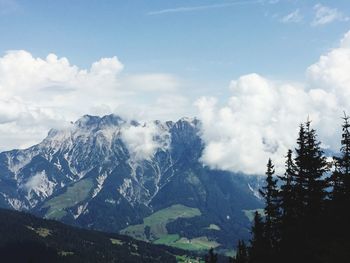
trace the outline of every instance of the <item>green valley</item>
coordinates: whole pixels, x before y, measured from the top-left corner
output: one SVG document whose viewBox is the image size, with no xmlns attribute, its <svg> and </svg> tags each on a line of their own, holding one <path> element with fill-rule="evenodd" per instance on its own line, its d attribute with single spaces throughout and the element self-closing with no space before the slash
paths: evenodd
<svg viewBox="0 0 350 263">
<path fill-rule="evenodd" d="M 190 238 L 183 237 L 178 234 L 169 234 L 166 228 L 167 224 L 181 218 L 191 218 L 202 215 L 198 208 L 193 208 L 178 204 L 177 204 L 158 211 L 143 219 L 143 224 L 131 225 L 119 232 L 144 241 L 149 241 L 155 244 L 161 244 L 192 251 L 206 250 L 212 247 L 214 248 L 221 245 L 214 240 L 210 240 L 205 236 L 201 236 L 189 239 Z M 209 229 L 220 230 L 219 226 L 212 224 L 207 228 Z"/>
</svg>

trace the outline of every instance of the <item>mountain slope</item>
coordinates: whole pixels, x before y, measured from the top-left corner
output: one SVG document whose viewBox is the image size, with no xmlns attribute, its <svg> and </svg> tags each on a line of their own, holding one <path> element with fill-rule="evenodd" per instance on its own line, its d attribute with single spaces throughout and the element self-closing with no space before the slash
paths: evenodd
<svg viewBox="0 0 350 263">
<path fill-rule="evenodd" d="M 2 209 L 0 209 L 0 248 L 1 262 L 177 262 L 175 255 L 186 255 L 185 251 L 159 246 L 153 245 L 124 236 L 89 230 L 85 230 L 68 226 L 52 220 L 44 220 L 31 215 L 19 212 Z"/>
<path fill-rule="evenodd" d="M 29 211 L 40 216 L 87 228 L 116 232 L 127 228 L 131 225 L 143 224 L 144 219 L 159 211 L 178 205 L 198 209 L 200 214 L 187 218 L 173 218 L 165 223 L 163 234 L 168 235 L 176 234 L 181 238 L 189 239 L 204 238 L 217 243 L 223 248 L 232 247 L 239 238 L 248 238 L 250 223 L 243 210 L 249 210 L 261 207 L 261 203 L 252 190 L 258 186 L 258 178 L 209 169 L 200 162 L 203 146 L 200 136 L 200 122 L 195 119 L 182 119 L 176 122 L 155 122 L 143 124 L 134 121 L 128 122 L 115 115 L 100 117 L 86 115 L 65 129 L 59 130 L 51 130 L 46 138 L 39 144 L 24 150 L 14 150 L 0 154 L 0 206 L 20 210 Z M 156 242 L 167 236 L 149 235 L 145 240 Z M 210 225 L 217 226 L 214 230 Z"/>
</svg>

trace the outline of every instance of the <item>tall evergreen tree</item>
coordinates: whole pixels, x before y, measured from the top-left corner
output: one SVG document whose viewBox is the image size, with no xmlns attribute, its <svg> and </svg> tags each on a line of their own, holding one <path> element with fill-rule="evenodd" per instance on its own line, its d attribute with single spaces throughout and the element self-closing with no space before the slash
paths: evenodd
<svg viewBox="0 0 350 263">
<path fill-rule="evenodd" d="M 350 202 L 350 127 L 349 118 L 345 113 L 344 116 L 344 123 L 342 127 L 342 132 L 343 130 L 341 144 L 342 144 L 341 151 L 342 155 L 340 160 L 339 161 L 339 162 L 341 169 L 344 186 L 344 190 L 345 196 L 347 202 Z"/>
<path fill-rule="evenodd" d="M 249 252 L 249 263 L 259 263 L 268 262 L 267 247 L 266 240 L 264 234 L 264 224 L 261 215 L 256 211 L 254 216 L 254 220 L 251 232 L 252 233 L 251 246 Z"/>
<path fill-rule="evenodd" d="M 349 117 L 345 114 L 344 115 L 342 129 L 342 136 L 341 141 L 340 156 L 333 157 L 334 163 L 334 170 L 329 180 L 332 186 L 332 190 L 330 193 L 330 200 L 328 208 L 328 220 L 331 224 L 328 234 L 330 238 L 327 244 L 330 247 L 333 254 L 337 255 L 336 261 L 340 261 L 344 258 L 349 259 L 350 255 L 349 246 L 350 248 L 350 224 L 349 226 L 350 216 L 348 210 L 350 202 L 350 128 Z"/>
<path fill-rule="evenodd" d="M 260 194 L 264 197 L 265 201 L 265 206 L 264 213 L 265 211 L 264 232 L 264 236 L 266 240 L 267 244 L 268 252 L 273 254 L 272 250 L 276 248 L 279 238 L 279 230 L 280 208 L 280 200 L 279 191 L 277 187 L 277 179 L 274 178 L 275 171 L 271 159 L 269 159 L 267 164 L 266 179 L 266 184 L 260 191 L 259 189 Z"/>
<path fill-rule="evenodd" d="M 280 180 L 282 181 L 280 194 L 282 214 L 282 220 L 286 222 L 291 222 L 295 216 L 295 196 L 294 192 L 295 180 L 296 168 L 294 163 L 293 158 L 292 150 L 289 149 L 287 153 L 285 165 L 285 172 L 284 176 L 279 176 Z"/>
<path fill-rule="evenodd" d="M 341 210 L 346 209 L 346 207 L 350 202 L 350 130 L 349 132 L 350 127 L 349 118 L 345 113 L 343 118 L 344 122 L 342 126 L 342 133 L 341 146 L 340 150 L 341 154 L 339 157 L 333 157 L 334 161 L 335 167 L 334 171 L 330 179 L 333 187 L 333 190 L 331 194 L 331 198 L 334 202 L 333 201 L 333 205 L 338 207 Z"/>
<path fill-rule="evenodd" d="M 327 194 L 326 188 L 328 187 L 327 182 L 324 177 L 325 174 L 328 170 L 328 164 L 320 145 L 321 144 L 317 139 L 316 131 L 311 128 L 311 122 L 308 120 L 305 124 L 300 126 L 299 136 L 297 142 L 297 146 L 296 151 L 297 155 L 295 159 L 295 173 L 294 175 L 296 183 L 294 188 L 296 205 L 297 206 L 298 218 L 302 220 L 320 216 L 324 212 L 325 202 L 325 198 Z"/>
<path fill-rule="evenodd" d="M 297 139 L 297 148 L 295 149 L 296 155 L 294 162 L 295 164 L 295 172 L 292 176 L 294 177 L 295 185 L 293 189 L 295 198 L 295 217 L 300 219 L 303 218 L 305 211 L 305 205 L 306 187 L 307 181 L 306 177 L 308 164 L 306 141 L 306 137 L 307 137 L 304 125 L 305 124 L 301 124 L 299 128 L 299 135 Z"/>
<path fill-rule="evenodd" d="M 329 169 L 329 165 L 323 151 L 320 146 L 321 142 L 317 141 L 317 136 L 315 130 L 311 128 L 311 122 L 307 120 L 306 125 L 306 135 L 307 159 L 305 175 L 306 183 L 306 196 L 307 216 L 313 218 L 323 215 L 325 206 L 325 199 L 327 195 L 326 189 L 328 186 L 327 181 L 325 178 L 325 174 Z"/>
<path fill-rule="evenodd" d="M 291 234 L 290 240 L 296 243 L 293 251 L 289 250 L 291 255 L 298 251 L 298 261 L 302 260 L 307 261 L 315 261 L 317 256 L 323 251 L 319 244 L 322 243 L 322 234 L 326 225 L 325 215 L 326 199 L 327 193 L 326 189 L 328 185 L 324 175 L 328 170 L 328 164 L 320 145 L 321 144 L 317 139 L 316 131 L 311 128 L 311 122 L 308 120 L 305 124 L 300 126 L 299 135 L 297 143 L 295 162 L 295 172 L 294 177 L 295 185 L 293 186 L 295 210 L 295 224 L 292 227 L 294 233 Z"/>
<path fill-rule="evenodd" d="M 297 222 L 297 215 L 298 213 L 296 205 L 296 196 L 295 192 L 296 182 L 296 167 L 294 163 L 293 158 L 292 150 L 289 149 L 286 156 L 285 167 L 285 172 L 284 176 L 280 176 L 281 184 L 280 198 L 281 200 L 281 208 L 282 212 L 280 220 L 280 236 L 281 238 L 278 247 L 279 247 L 278 252 L 280 257 L 292 259 L 297 253 L 294 249 L 298 243 L 299 237 L 296 230 Z"/>
</svg>

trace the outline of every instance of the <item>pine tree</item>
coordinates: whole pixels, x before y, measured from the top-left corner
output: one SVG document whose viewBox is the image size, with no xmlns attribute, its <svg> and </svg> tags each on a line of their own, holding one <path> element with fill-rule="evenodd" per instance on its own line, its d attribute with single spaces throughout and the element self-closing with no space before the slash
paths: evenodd
<svg viewBox="0 0 350 263">
<path fill-rule="evenodd" d="M 292 150 L 289 149 L 287 153 L 285 165 L 285 172 L 284 176 L 279 176 L 279 177 L 282 182 L 280 194 L 282 214 L 282 220 L 285 222 L 291 222 L 295 216 L 295 196 L 294 192 L 296 168 L 294 163 L 292 154 Z"/>
<path fill-rule="evenodd" d="M 311 128 L 311 122 L 308 120 L 305 124 L 300 126 L 299 136 L 297 142 L 295 162 L 295 172 L 294 176 L 295 180 L 294 190 L 295 200 L 295 226 L 293 226 L 293 232 L 290 240 L 297 243 L 295 244 L 294 251 L 290 251 L 290 254 L 295 254 L 296 250 L 300 260 L 308 261 L 315 261 L 315 259 L 322 251 L 321 245 L 324 237 L 322 236 L 326 227 L 326 199 L 327 193 L 326 189 L 328 185 L 324 175 L 328 169 L 328 164 L 321 148 L 320 143 L 317 139 L 316 131 Z"/>
<path fill-rule="evenodd" d="M 349 117 L 345 114 L 344 115 L 344 123 L 342 127 L 342 132 L 343 130 L 341 143 L 342 145 L 341 150 L 342 156 L 339 162 L 341 169 L 342 173 L 342 177 L 344 185 L 344 190 L 346 201 L 349 205 L 350 199 L 350 133 L 349 129 L 350 129 Z"/>
<path fill-rule="evenodd" d="M 330 231 L 327 233 L 330 237 L 327 245 L 331 248 L 333 254 L 337 255 L 337 259 L 333 260 L 339 262 L 348 260 L 350 257 L 350 253 L 349 249 L 350 245 L 350 224 L 349 226 L 350 216 L 348 210 L 350 202 L 350 128 L 349 118 L 345 113 L 344 115 L 342 129 L 342 136 L 341 141 L 340 156 L 336 157 L 333 157 L 334 165 L 334 169 L 329 181 L 332 186 L 332 190 L 330 194 L 330 199 L 328 209 L 328 220 L 331 224 Z"/>
<path fill-rule="evenodd" d="M 307 137 L 303 123 L 300 126 L 298 139 L 297 140 L 296 156 L 294 161 L 295 165 L 295 173 L 291 176 L 294 176 L 295 185 L 293 191 L 294 189 L 295 203 L 295 217 L 300 220 L 304 217 L 305 209 L 305 202 L 307 178 L 307 171 L 308 163 L 306 141 L 306 137 Z"/>
<path fill-rule="evenodd" d="M 310 127 L 311 122 L 307 120 L 306 125 L 306 136 L 307 158 L 306 173 L 306 189 L 307 193 L 306 196 L 307 216 L 313 218 L 324 215 L 325 201 L 327 194 L 326 188 L 328 187 L 327 181 L 324 177 L 326 172 L 329 170 L 329 166 L 323 152 L 320 147 L 321 143 L 317 139 L 316 131 Z"/>
<path fill-rule="evenodd" d="M 339 203 L 339 214 L 343 220 L 341 225 L 344 226 L 344 229 L 347 236 L 350 235 L 350 228 L 349 224 L 350 216 L 347 210 L 350 203 L 350 132 L 350 128 L 349 117 L 344 113 L 344 123 L 342 126 L 341 153 L 341 157 L 337 161 L 338 166 L 340 175 L 340 191 L 341 191 Z"/>
<path fill-rule="evenodd" d="M 324 241 L 320 241 L 320 235 L 324 232 L 325 224 L 325 217 L 326 199 L 327 193 L 326 189 L 328 185 L 325 179 L 325 174 L 328 169 L 328 164 L 321 148 L 315 130 L 311 128 L 311 123 L 309 120 L 304 124 L 300 124 L 299 135 L 297 141 L 297 146 L 295 150 L 296 156 L 293 161 L 291 149 L 288 151 L 286 163 L 286 171 L 285 175 L 282 179 L 281 192 L 280 191 L 282 213 L 280 225 L 281 237 L 281 241 L 277 244 L 283 259 L 290 262 L 296 262 L 308 260 L 314 261 L 313 255 L 317 254 L 318 243 Z"/>
<path fill-rule="evenodd" d="M 345 113 L 343 118 L 344 122 L 342 126 L 341 152 L 341 157 L 333 157 L 335 166 L 335 168 L 330 180 L 333 187 L 333 190 L 331 194 L 331 199 L 334 201 L 333 204 L 335 206 L 340 210 L 346 209 L 347 206 L 350 202 L 350 133 L 349 129 L 350 129 L 349 117 Z"/>
<path fill-rule="evenodd" d="M 285 168 L 285 172 L 284 176 L 280 176 L 281 184 L 280 198 L 281 200 L 281 208 L 282 212 L 280 220 L 280 241 L 278 245 L 278 249 L 279 257 L 284 258 L 293 258 L 296 252 L 292 250 L 298 242 L 298 237 L 296 229 L 297 217 L 296 197 L 295 193 L 296 175 L 296 167 L 294 163 L 293 158 L 292 150 L 289 149 L 286 156 Z"/>
<path fill-rule="evenodd" d="M 251 245 L 249 253 L 249 263 L 259 263 L 268 262 L 266 240 L 264 236 L 264 224 L 261 216 L 256 210 L 254 217 L 254 221 L 251 232 L 252 234 Z"/>
<path fill-rule="evenodd" d="M 264 236 L 266 240 L 269 253 L 273 253 L 273 251 L 276 247 L 279 239 L 279 231 L 280 209 L 280 202 L 279 191 L 277 187 L 277 179 L 274 179 L 274 175 L 275 171 L 271 159 L 269 159 L 267 164 L 266 179 L 266 184 L 260 191 L 259 189 L 260 194 L 264 197 L 265 201 L 265 209 Z"/>
<path fill-rule="evenodd" d="M 296 197 L 297 215 L 299 219 L 305 219 L 308 217 L 319 217 L 324 211 L 324 201 L 327 194 L 326 189 L 328 185 L 324 177 L 325 174 L 328 170 L 328 164 L 323 152 L 320 147 L 320 143 L 317 139 L 316 131 L 311 128 L 311 122 L 308 120 L 305 125 L 300 125 L 299 137 L 297 141 L 297 146 L 296 151 L 297 155 L 295 159 L 296 171 L 294 175 L 296 183 L 294 189 Z"/>
</svg>

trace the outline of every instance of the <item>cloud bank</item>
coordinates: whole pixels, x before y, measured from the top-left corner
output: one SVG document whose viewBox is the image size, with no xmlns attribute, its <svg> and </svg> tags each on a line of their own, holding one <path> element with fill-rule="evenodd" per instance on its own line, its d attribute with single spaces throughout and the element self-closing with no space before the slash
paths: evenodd
<svg viewBox="0 0 350 263">
<path fill-rule="evenodd" d="M 339 147 L 341 118 L 343 111 L 350 112 L 350 32 L 348 32 L 341 41 L 340 46 L 320 57 L 319 61 L 307 68 L 306 73 L 306 79 L 305 83 L 281 82 L 272 80 L 257 74 L 249 74 L 232 81 L 230 86 L 232 94 L 225 106 L 218 106 L 215 98 L 201 97 L 196 103 L 200 113 L 199 117 L 203 121 L 202 136 L 206 144 L 202 158 L 202 161 L 210 167 L 253 174 L 263 174 L 267 160 L 270 156 L 276 164 L 278 171 L 282 171 L 284 164 L 284 157 L 288 148 L 294 147 L 300 122 L 305 121 L 309 115 L 324 145 L 336 151 Z"/>
<path fill-rule="evenodd" d="M 28 52 L 21 50 L 16 51 L 10 51 L 0 58 L 0 131 L 1 137 L 0 150 L 28 147 L 43 139 L 50 128 L 58 128 L 70 121 L 74 121 L 84 114 L 102 115 L 112 113 L 116 113 L 126 118 L 147 119 L 154 116 L 163 116 L 164 111 L 170 117 L 181 118 L 174 109 L 179 106 L 184 110 L 178 114 L 185 114 L 189 103 L 185 97 L 178 93 L 179 82 L 176 77 L 170 74 L 156 73 L 125 75 L 123 71 L 124 66 L 117 57 L 103 58 L 93 63 L 89 69 L 82 69 L 75 65 L 70 64 L 69 60 L 65 57 L 59 58 L 54 54 L 50 54 L 45 58 L 37 58 Z M 173 101 L 178 101 L 179 105 L 174 105 Z"/>
<path fill-rule="evenodd" d="M 231 95 L 223 105 L 216 98 L 206 97 L 199 98 L 195 103 L 202 123 L 201 135 L 205 143 L 205 148 L 201 159 L 203 163 L 213 168 L 253 174 L 264 174 L 266 160 L 271 157 L 276 164 L 277 170 L 281 171 L 284 165 L 284 156 L 289 148 L 294 147 L 299 124 L 310 116 L 322 142 L 324 147 L 337 151 L 339 147 L 341 118 L 344 110 L 350 114 L 350 31 L 344 35 L 337 47 L 322 55 L 317 62 L 309 66 L 305 71 L 306 78 L 304 82 L 279 81 L 265 77 L 256 73 L 245 75 L 231 81 L 230 88 Z M 45 58 L 37 58 L 25 51 L 11 51 L 0 58 L 0 118 L 1 150 L 29 146 L 43 139 L 50 128 L 59 127 L 86 114 L 105 114 L 113 112 L 128 117 L 138 119 L 174 119 L 188 114 L 190 99 L 185 97 L 180 91 L 181 81 L 171 74 L 158 73 L 127 75 L 123 74 L 124 65 L 115 57 L 102 59 L 93 63 L 89 69 L 82 69 L 70 63 L 67 58 L 59 58 L 52 53 Z M 145 126 L 127 127 L 123 132 L 123 137 L 133 158 L 137 160 L 152 158 L 156 149 L 165 147 L 167 135 L 150 124 Z"/>
</svg>

